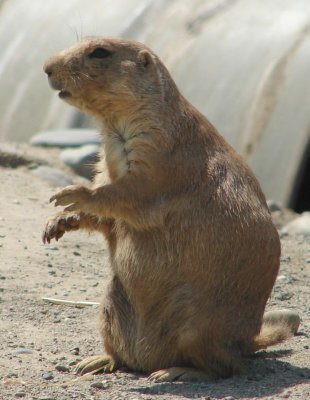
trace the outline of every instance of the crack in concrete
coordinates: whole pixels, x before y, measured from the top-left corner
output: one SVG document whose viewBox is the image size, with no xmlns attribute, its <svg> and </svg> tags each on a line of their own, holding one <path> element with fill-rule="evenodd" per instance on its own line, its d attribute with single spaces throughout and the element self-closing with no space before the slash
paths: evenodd
<svg viewBox="0 0 310 400">
<path fill-rule="evenodd" d="M 254 152 L 255 148 L 261 139 L 275 109 L 277 102 L 285 81 L 288 65 L 304 40 L 310 32 L 310 23 L 308 23 L 302 30 L 287 52 L 270 65 L 263 77 L 252 105 L 245 130 L 242 137 L 241 153 L 247 157 Z"/>
</svg>

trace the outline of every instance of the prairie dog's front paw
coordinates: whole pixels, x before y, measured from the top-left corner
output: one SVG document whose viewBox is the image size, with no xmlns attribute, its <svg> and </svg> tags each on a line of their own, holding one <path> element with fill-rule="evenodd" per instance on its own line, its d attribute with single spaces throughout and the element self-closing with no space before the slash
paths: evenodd
<svg viewBox="0 0 310 400">
<path fill-rule="evenodd" d="M 91 202 L 91 198 L 92 190 L 82 185 L 72 185 L 66 187 L 54 195 L 50 198 L 50 202 L 55 201 L 55 206 L 67 206 L 64 211 L 88 211 L 87 205 Z"/>
<path fill-rule="evenodd" d="M 60 212 L 54 216 L 49 218 L 47 222 L 43 231 L 42 238 L 43 243 L 49 243 L 54 238 L 56 241 L 63 236 L 66 231 L 76 230 L 79 229 L 80 221 L 80 214 L 73 212 Z"/>
</svg>

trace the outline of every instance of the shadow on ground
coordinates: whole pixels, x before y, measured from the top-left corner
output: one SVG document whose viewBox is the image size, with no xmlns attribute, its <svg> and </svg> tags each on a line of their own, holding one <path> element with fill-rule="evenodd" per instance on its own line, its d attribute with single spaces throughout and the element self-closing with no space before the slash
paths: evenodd
<svg viewBox="0 0 310 400">
<path fill-rule="evenodd" d="M 291 353 L 290 349 L 281 351 L 268 352 L 261 352 L 256 355 L 248 363 L 245 374 L 226 379 L 202 383 L 188 383 L 184 382 L 164 383 L 160 383 L 149 386 L 131 388 L 128 390 L 145 394 L 160 395 L 168 394 L 173 395 L 181 395 L 186 398 L 205 397 L 219 397 L 232 396 L 238 399 L 253 397 L 273 396 L 288 391 L 296 385 L 303 383 L 310 383 L 310 369 L 296 367 L 278 359 L 282 357 L 287 356 Z"/>
</svg>

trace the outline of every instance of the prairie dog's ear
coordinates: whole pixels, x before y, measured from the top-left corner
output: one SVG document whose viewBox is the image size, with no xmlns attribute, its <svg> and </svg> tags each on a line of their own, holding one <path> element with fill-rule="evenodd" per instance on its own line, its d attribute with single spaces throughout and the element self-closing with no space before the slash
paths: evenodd
<svg viewBox="0 0 310 400">
<path fill-rule="evenodd" d="M 139 62 L 144 68 L 153 72 L 154 73 L 158 74 L 158 70 L 157 61 L 155 57 L 147 50 L 143 49 L 145 50 L 141 50 L 138 54 L 138 58 Z"/>
</svg>

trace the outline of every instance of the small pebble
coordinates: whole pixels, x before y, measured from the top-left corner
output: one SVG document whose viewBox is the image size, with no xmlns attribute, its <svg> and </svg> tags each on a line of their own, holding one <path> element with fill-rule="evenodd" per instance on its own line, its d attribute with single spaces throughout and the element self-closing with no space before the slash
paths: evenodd
<svg viewBox="0 0 310 400">
<path fill-rule="evenodd" d="M 91 383 L 90 387 L 98 389 L 104 389 L 108 388 L 109 385 L 108 385 L 107 381 L 96 381 L 92 383 Z"/>
<path fill-rule="evenodd" d="M 49 250 L 56 251 L 60 250 L 59 249 L 59 247 L 58 246 L 54 246 L 50 245 L 50 246 L 45 247 Z"/>
<path fill-rule="evenodd" d="M 50 380 L 54 379 L 54 375 L 50 372 L 47 372 L 42 374 L 42 378 L 45 380 Z"/>
<path fill-rule="evenodd" d="M 75 355 L 79 355 L 80 350 L 79 347 L 76 347 L 70 350 L 71 354 Z"/>
<path fill-rule="evenodd" d="M 281 282 L 285 282 L 287 278 L 285 275 L 279 275 L 276 280 Z"/>
<path fill-rule="evenodd" d="M 82 255 L 77 251 L 75 251 L 74 250 L 73 255 L 78 256 Z"/>
<path fill-rule="evenodd" d="M 228 396 L 223 399 L 224 400 L 236 400 L 235 397 L 231 396 Z"/>
<path fill-rule="evenodd" d="M 60 372 L 68 372 L 70 371 L 69 367 L 68 367 L 65 365 L 61 364 L 57 364 L 55 367 L 56 370 Z"/>
<path fill-rule="evenodd" d="M 281 293 L 275 296 L 276 299 L 282 301 L 291 299 L 293 297 L 293 293 L 285 292 L 286 293 Z"/>
<path fill-rule="evenodd" d="M 282 207 L 279 203 L 273 200 L 267 200 L 267 204 L 270 211 L 273 212 L 277 211 L 281 211 Z"/>
<path fill-rule="evenodd" d="M 16 373 L 10 373 L 6 375 L 6 378 L 18 378 L 18 374 Z"/>
<path fill-rule="evenodd" d="M 56 398 L 52 397 L 42 397 L 38 398 L 38 400 L 56 400 Z"/>
<path fill-rule="evenodd" d="M 16 355 L 21 354 L 32 354 L 33 352 L 33 350 L 26 348 L 16 348 L 18 349 L 14 350 L 12 354 Z"/>
<path fill-rule="evenodd" d="M 289 236 L 289 233 L 286 231 L 281 231 L 280 233 L 279 231 L 279 236 L 281 239 Z"/>
<path fill-rule="evenodd" d="M 25 397 L 26 396 L 26 392 L 22 391 L 19 391 L 15 393 L 15 397 L 20 398 Z"/>
</svg>

